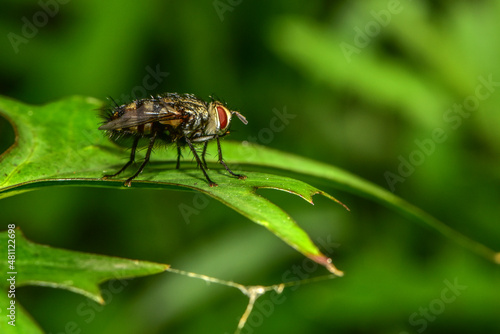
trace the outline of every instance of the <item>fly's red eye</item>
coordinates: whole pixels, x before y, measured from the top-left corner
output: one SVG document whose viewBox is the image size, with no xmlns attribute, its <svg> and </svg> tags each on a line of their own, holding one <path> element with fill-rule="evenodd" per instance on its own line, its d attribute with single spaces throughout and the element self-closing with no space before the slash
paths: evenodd
<svg viewBox="0 0 500 334">
<path fill-rule="evenodd" d="M 228 119 L 227 121 L 227 116 L 226 112 L 224 108 L 220 106 L 217 106 L 217 110 L 219 118 L 220 128 L 221 129 L 225 129 L 227 125 Z"/>
</svg>

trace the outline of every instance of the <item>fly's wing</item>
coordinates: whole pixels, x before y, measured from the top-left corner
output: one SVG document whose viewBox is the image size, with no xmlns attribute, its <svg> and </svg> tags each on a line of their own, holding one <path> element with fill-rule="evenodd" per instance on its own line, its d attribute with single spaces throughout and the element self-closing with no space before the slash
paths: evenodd
<svg viewBox="0 0 500 334">
<path fill-rule="evenodd" d="M 160 108 L 154 108 L 154 105 L 150 104 L 145 104 L 135 109 L 126 109 L 124 113 L 119 117 L 111 120 L 99 127 L 99 130 L 113 130 L 124 129 L 149 123 L 162 121 L 163 122 L 171 120 L 182 120 L 184 116 L 170 105 L 164 105 Z"/>
</svg>

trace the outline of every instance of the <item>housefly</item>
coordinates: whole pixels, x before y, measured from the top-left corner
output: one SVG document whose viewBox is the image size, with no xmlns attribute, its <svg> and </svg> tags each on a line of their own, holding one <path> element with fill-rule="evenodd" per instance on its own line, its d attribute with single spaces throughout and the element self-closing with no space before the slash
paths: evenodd
<svg viewBox="0 0 500 334">
<path fill-rule="evenodd" d="M 207 167 L 205 156 L 208 142 L 214 139 L 217 141 L 218 155 L 218 162 L 232 175 L 241 179 L 246 179 L 244 175 L 234 174 L 224 161 L 219 139 L 228 134 L 232 116 L 236 115 L 244 125 L 248 123 L 245 117 L 236 111 L 229 110 L 225 104 L 212 98 L 209 103 L 190 94 L 165 93 L 152 98 L 136 100 L 128 104 L 119 105 L 113 101 L 115 105 L 103 109 L 103 117 L 105 121 L 98 129 L 108 132 L 111 138 L 129 137 L 133 139 L 129 161 L 116 173 L 103 176 L 104 179 L 114 177 L 122 173 L 134 162 L 136 150 L 142 137 L 150 140 L 147 149 L 144 160 L 137 171 L 125 181 L 125 186 L 130 186 L 132 181 L 141 173 L 149 161 L 152 150 L 156 143 L 161 142 L 168 144 L 175 144 L 177 148 L 177 160 L 176 169 L 180 167 L 181 148 L 187 145 L 193 154 L 197 164 L 203 173 L 210 186 L 218 186 L 215 182 L 211 180 L 206 171 Z M 194 146 L 200 143 L 204 144 L 200 158 Z"/>
</svg>

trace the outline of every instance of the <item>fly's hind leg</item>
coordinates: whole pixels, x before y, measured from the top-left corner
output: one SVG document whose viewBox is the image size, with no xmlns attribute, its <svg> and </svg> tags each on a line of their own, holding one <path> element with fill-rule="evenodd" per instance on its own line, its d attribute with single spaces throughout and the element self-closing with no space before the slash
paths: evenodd
<svg viewBox="0 0 500 334">
<path fill-rule="evenodd" d="M 138 144 L 140 138 L 138 137 L 137 136 L 134 140 L 131 150 L 130 158 L 128 162 L 117 172 L 115 174 L 111 174 L 105 175 L 101 178 L 105 179 L 114 177 L 120 174 L 124 171 L 133 163 L 135 159 L 135 155 Z"/>
<path fill-rule="evenodd" d="M 134 175 L 133 175 L 126 180 L 124 184 L 125 186 L 130 187 L 131 185 L 131 181 L 137 177 L 143 170 L 147 164 L 149 162 L 151 153 L 156 139 L 157 133 L 155 130 L 152 137 L 150 138 L 150 142 L 143 162 L 139 168 Z"/>
</svg>

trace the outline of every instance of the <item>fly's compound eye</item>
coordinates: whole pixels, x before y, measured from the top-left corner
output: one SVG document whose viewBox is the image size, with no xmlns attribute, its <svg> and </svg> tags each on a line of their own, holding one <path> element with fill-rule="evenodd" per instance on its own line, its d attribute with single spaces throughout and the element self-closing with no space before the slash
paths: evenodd
<svg viewBox="0 0 500 334">
<path fill-rule="evenodd" d="M 227 113 L 225 108 L 221 106 L 217 106 L 218 117 L 219 119 L 220 130 L 225 130 L 228 125 L 228 113 Z"/>
</svg>

